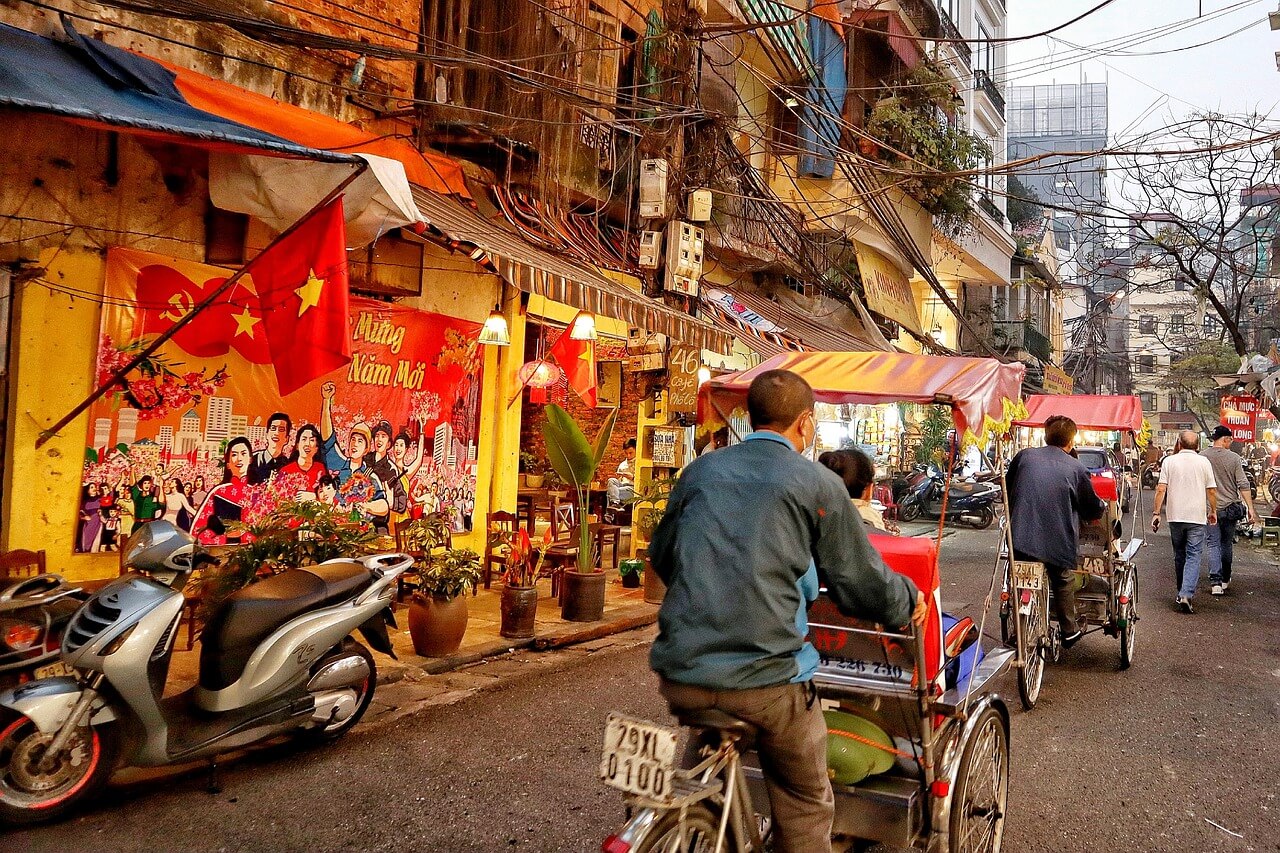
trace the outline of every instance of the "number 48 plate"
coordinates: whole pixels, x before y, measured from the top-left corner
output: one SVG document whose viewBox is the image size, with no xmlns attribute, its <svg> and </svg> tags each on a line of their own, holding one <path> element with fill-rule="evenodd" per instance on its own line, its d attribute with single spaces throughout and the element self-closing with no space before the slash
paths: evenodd
<svg viewBox="0 0 1280 853">
<path fill-rule="evenodd" d="M 600 777 L 605 784 L 626 792 L 660 802 L 671 798 L 675 768 L 676 731 L 649 722 L 612 713 L 607 716 L 604 747 L 600 767 Z"/>
</svg>

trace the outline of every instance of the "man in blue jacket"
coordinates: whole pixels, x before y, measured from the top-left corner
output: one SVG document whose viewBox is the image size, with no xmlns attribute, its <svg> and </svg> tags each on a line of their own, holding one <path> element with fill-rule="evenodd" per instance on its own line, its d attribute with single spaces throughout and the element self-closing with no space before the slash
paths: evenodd
<svg viewBox="0 0 1280 853">
<path fill-rule="evenodd" d="M 840 477 L 801 455 L 816 435 L 813 391 L 804 379 L 788 370 L 763 372 L 750 386 L 747 407 L 754 432 L 739 444 L 696 459 L 681 474 L 648 550 L 654 569 L 668 586 L 650 661 L 673 712 L 720 709 L 760 728 L 758 747 L 770 795 L 777 853 L 828 852 L 835 804 L 826 769 L 826 728 L 811 682 L 820 658 L 807 640 L 806 606 L 816 597 L 821 579 L 835 603 L 847 614 L 897 627 L 925 617 L 927 602 L 908 579 L 887 569 L 869 542 Z"/>
</svg>

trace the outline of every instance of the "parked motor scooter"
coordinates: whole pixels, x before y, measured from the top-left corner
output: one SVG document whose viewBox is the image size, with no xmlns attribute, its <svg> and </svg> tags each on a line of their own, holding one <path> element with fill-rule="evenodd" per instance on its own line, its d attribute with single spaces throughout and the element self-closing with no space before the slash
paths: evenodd
<svg viewBox="0 0 1280 853">
<path fill-rule="evenodd" d="M 1001 486 L 992 482 L 952 482 L 946 504 L 946 520 L 965 524 L 978 529 L 987 529 L 996 519 L 996 504 L 1001 494 Z M 940 517 L 943 507 L 943 497 L 946 481 L 941 471 L 935 467 L 930 467 L 927 473 L 899 502 L 898 518 L 907 522 L 923 517 L 936 519 Z"/>
<path fill-rule="evenodd" d="M 190 535 L 159 519 L 140 528 L 125 545 L 124 565 L 139 571 L 122 577 L 92 595 L 70 620 L 63 637 L 61 659 L 77 674 L 33 681 L 0 694 L 0 823 L 27 824 L 58 818 L 97 795 L 117 765 L 142 767 L 178 764 L 222 754 L 291 732 L 317 743 L 336 739 L 358 722 L 370 703 L 376 685 L 376 666 L 369 650 L 349 635 L 358 630 L 375 650 L 393 654 L 386 627 L 398 576 L 413 564 L 410 555 L 394 554 L 328 561 L 319 565 L 288 570 L 233 593 L 202 629 L 198 685 L 176 696 L 161 698 L 184 605 L 182 590 L 194 570 L 209 558 Z"/>
<path fill-rule="evenodd" d="M 80 587 L 66 582 L 58 574 L 43 574 L 9 583 L 0 587 L 0 691 L 36 679 L 57 675 L 70 674 L 71 670 L 58 659 L 62 635 L 68 622 L 88 596 Z"/>
</svg>

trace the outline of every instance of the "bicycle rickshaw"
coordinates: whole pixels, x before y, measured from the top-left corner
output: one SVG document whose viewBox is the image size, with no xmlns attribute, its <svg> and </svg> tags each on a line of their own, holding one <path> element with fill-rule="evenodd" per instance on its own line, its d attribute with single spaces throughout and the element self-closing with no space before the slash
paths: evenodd
<svg viewBox="0 0 1280 853">
<path fill-rule="evenodd" d="M 990 685 L 1007 668 L 1013 653 L 1008 648 L 982 649 L 982 626 L 943 614 L 939 592 L 938 544 L 933 540 L 873 535 L 870 539 L 889 567 L 910 577 L 929 598 L 930 610 L 924 628 L 895 629 L 844 617 L 824 594 L 809 609 L 809 637 L 822 658 L 815 684 L 825 708 L 847 716 L 827 716 L 830 735 L 868 744 L 874 739 L 845 729 L 872 723 L 881 739 L 873 742 L 881 771 L 852 782 L 833 777 L 836 807 L 833 835 L 862 846 L 878 842 L 944 853 L 999 853 L 1007 805 L 1009 753 L 1009 711 Z M 690 770 L 675 770 L 676 730 L 611 713 L 601 765 L 601 780 L 628 793 L 629 823 L 601 846 L 608 853 L 765 850 L 770 802 L 751 749 L 752 727 L 722 712 L 704 712 L 678 720 L 704 742 L 703 760 Z M 730 414 L 743 406 L 750 382 L 763 371 L 782 368 L 795 371 L 808 380 L 820 402 L 873 404 L 904 401 L 950 405 L 958 433 L 973 439 L 1008 424 L 1018 406 L 1023 367 L 980 358 L 948 358 L 892 353 L 786 353 L 749 370 L 711 380 L 700 391 L 699 413 L 701 422 L 730 422 Z"/>
<path fill-rule="evenodd" d="M 1141 489 L 1134 490 L 1137 497 L 1128 540 L 1121 538 L 1120 494 L 1115 477 L 1105 473 L 1092 477 L 1096 493 L 1110 506 L 1100 523 L 1080 525 L 1079 556 L 1076 568 L 1078 617 L 1088 633 L 1101 631 L 1120 640 L 1120 669 L 1130 667 L 1135 649 L 1137 614 L 1137 570 L 1133 560 L 1145 541 L 1137 536 L 1137 519 L 1141 517 Z M 1013 533 L 1006 524 L 996 569 L 1005 577 L 999 612 L 1003 639 L 1014 647 L 1020 699 L 1027 711 L 1034 707 L 1040 694 L 1046 661 L 1060 658 L 1061 628 L 1052 616 L 1052 593 L 1043 564 L 1010 560 Z M 1084 395 L 1072 396 L 1034 395 L 1026 401 L 1027 415 L 1015 421 L 1015 426 L 1042 428 L 1049 417 L 1059 414 L 1071 417 L 1081 431 L 1124 432 L 1137 439 L 1143 428 L 1142 404 L 1135 395 Z"/>
</svg>

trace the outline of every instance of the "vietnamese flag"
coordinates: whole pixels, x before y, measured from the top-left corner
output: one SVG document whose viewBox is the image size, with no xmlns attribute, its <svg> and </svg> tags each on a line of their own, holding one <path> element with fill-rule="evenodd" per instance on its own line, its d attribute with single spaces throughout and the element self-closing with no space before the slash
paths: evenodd
<svg viewBox="0 0 1280 853">
<path fill-rule="evenodd" d="M 570 331 L 573 327 L 572 322 L 548 352 L 559 364 L 564 371 L 568 384 L 587 405 L 595 408 L 598 404 L 596 377 L 596 365 L 594 349 L 594 341 L 572 339 Z"/>
<path fill-rule="evenodd" d="M 350 362 L 349 296 L 343 208 L 340 197 L 318 211 L 293 232 L 263 252 L 249 265 L 264 317 L 267 338 L 281 396 L 285 396 L 312 381 Z"/>
</svg>

